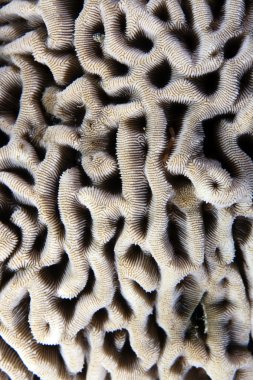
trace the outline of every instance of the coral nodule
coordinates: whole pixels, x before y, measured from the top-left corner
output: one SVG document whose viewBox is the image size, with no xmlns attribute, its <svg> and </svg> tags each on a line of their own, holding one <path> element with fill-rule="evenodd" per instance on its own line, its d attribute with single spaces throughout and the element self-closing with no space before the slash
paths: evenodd
<svg viewBox="0 0 253 380">
<path fill-rule="evenodd" d="M 0 0 L 0 379 L 25 380 L 253 380 L 253 228 L 253 1 L 246 0 Z"/>
</svg>

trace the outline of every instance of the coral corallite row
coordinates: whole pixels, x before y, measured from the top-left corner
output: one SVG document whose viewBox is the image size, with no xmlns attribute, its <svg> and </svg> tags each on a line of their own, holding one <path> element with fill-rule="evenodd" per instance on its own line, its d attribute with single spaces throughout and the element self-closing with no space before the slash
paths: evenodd
<svg viewBox="0 0 253 380">
<path fill-rule="evenodd" d="M 253 228 L 253 0 L 0 0 L 0 380 L 146 380 L 253 380 Z"/>
</svg>

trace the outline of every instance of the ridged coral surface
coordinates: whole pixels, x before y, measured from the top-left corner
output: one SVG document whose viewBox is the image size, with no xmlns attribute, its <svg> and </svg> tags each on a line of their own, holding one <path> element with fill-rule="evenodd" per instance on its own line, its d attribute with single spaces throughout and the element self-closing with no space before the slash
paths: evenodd
<svg viewBox="0 0 253 380">
<path fill-rule="evenodd" d="M 248 0 L 40 0 L 0 0 L 0 336 L 0 379 L 29 380 L 104 380 L 253 380 L 252 306 L 253 300 L 253 210 L 252 201 L 253 177 L 253 2 Z"/>
</svg>

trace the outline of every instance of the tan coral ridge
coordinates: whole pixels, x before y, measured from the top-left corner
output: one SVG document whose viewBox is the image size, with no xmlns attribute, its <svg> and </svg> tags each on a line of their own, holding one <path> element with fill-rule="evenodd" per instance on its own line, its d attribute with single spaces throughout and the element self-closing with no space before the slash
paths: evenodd
<svg viewBox="0 0 253 380">
<path fill-rule="evenodd" d="M 253 378 L 252 338 L 252 264 L 253 234 L 252 230 L 253 142 L 252 118 L 253 106 L 253 47 L 252 32 L 253 10 L 250 1 L 236 0 L 85 0 L 38 0 L 0 0 L 0 225 L 0 378 L 58 380 L 104 379 L 219 380 L 249 380 Z"/>
</svg>

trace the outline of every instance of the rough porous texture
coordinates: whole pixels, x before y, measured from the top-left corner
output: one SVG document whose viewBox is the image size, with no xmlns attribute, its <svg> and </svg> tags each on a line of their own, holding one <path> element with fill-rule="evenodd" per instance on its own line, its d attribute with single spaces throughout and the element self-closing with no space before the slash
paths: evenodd
<svg viewBox="0 0 253 380">
<path fill-rule="evenodd" d="M 0 379 L 29 380 L 107 379 L 124 380 L 253 380 L 252 308 L 253 296 L 253 209 L 252 205 L 253 173 L 253 4 L 251 0 L 104 0 L 0 0 L 0 352 Z"/>
</svg>

